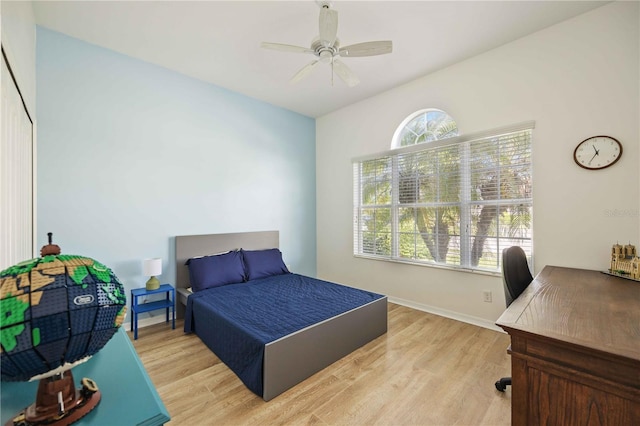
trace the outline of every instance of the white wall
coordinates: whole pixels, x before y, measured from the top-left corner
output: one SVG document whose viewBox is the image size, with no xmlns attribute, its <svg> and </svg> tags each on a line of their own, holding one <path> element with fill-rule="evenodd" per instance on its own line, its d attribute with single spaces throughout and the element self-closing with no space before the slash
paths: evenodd
<svg viewBox="0 0 640 426">
<path fill-rule="evenodd" d="M 348 107 L 319 118 L 316 124 L 317 213 L 318 277 L 380 292 L 426 309 L 486 324 L 493 323 L 505 308 L 501 277 L 356 258 L 352 256 L 352 158 L 388 150 L 394 130 L 411 112 L 427 107 L 441 108 L 454 117 L 462 133 L 472 133 L 530 120 L 537 122 L 533 137 L 535 274 L 548 264 L 594 269 L 607 269 L 610 246 L 616 242 L 639 244 L 639 129 L 640 107 L 639 2 L 619 2 L 610 4 Z M 602 134 L 614 136 L 623 143 L 624 151 L 621 160 L 611 168 L 599 171 L 587 171 L 574 164 L 572 155 L 576 145 L 587 137 Z M 493 303 L 482 303 L 482 289 L 493 290 Z"/>
<path fill-rule="evenodd" d="M 35 116 L 35 104 L 36 88 L 35 65 L 36 38 L 35 27 L 35 15 L 30 1 L 2 1 L 0 5 L 1 25 L 1 36 L 2 44 L 19 87 L 32 120 Z"/>
</svg>

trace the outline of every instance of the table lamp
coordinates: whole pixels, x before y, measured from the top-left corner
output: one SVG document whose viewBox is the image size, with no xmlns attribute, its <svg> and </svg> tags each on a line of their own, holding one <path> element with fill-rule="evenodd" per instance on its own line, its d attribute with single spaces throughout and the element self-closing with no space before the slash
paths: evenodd
<svg viewBox="0 0 640 426">
<path fill-rule="evenodd" d="M 144 275 L 150 277 L 146 284 L 146 290 L 154 290 L 159 288 L 160 284 L 159 280 L 156 277 L 162 273 L 162 260 L 159 258 L 154 258 L 150 259 L 144 259 L 143 264 Z"/>
</svg>

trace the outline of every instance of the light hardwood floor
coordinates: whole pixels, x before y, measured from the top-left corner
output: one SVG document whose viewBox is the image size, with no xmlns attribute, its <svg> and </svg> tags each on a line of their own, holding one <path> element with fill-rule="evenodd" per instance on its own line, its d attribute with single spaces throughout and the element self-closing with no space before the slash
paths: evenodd
<svg viewBox="0 0 640 426">
<path fill-rule="evenodd" d="M 172 418 L 170 425 L 233 425 L 308 424 L 333 425 L 510 425 L 511 389 L 503 394 L 495 390 L 494 383 L 499 377 L 510 375 L 510 361 L 506 349 L 509 344 L 509 335 L 389 303 L 388 333 L 357 350 L 269 402 L 265 402 L 246 388 L 238 378 L 194 335 L 184 335 L 180 320 L 173 331 L 165 322 L 141 329 L 134 345 Z"/>
</svg>

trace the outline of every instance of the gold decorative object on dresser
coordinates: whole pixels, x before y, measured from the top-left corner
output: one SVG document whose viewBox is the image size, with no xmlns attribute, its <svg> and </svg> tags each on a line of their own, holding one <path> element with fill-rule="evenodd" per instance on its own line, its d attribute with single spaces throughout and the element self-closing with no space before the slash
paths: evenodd
<svg viewBox="0 0 640 426">
<path fill-rule="evenodd" d="M 612 275 L 618 275 L 629 279 L 640 280 L 640 259 L 637 255 L 636 247 L 630 244 L 623 246 L 616 244 L 612 246 L 611 257 L 611 261 L 609 271 Z"/>
<path fill-rule="evenodd" d="M 522 294 L 510 306 L 496 322 L 511 336 L 510 352 L 512 359 L 512 425 L 533 425 L 544 424 L 567 425 L 625 425 L 640 424 L 640 284 L 596 271 L 550 266 L 546 266 Z"/>
</svg>

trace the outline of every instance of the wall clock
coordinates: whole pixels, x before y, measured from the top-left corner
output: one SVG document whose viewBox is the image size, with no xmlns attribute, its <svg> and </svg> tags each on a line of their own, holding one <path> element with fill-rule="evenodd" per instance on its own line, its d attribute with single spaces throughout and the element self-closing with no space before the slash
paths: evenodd
<svg viewBox="0 0 640 426">
<path fill-rule="evenodd" d="M 600 135 L 591 137 L 579 143 L 574 152 L 574 160 L 580 167 L 591 170 L 603 169 L 613 165 L 619 160 L 622 154 L 623 150 L 621 143 L 616 139 L 610 136 Z"/>
</svg>

